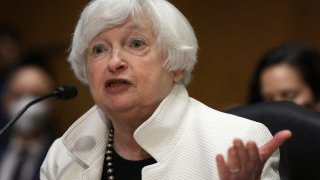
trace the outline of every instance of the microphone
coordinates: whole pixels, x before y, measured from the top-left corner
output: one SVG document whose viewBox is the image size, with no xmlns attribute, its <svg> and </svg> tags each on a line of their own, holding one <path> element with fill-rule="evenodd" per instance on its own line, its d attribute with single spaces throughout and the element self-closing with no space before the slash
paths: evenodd
<svg viewBox="0 0 320 180">
<path fill-rule="evenodd" d="M 67 100 L 75 98 L 77 95 L 77 90 L 76 88 L 72 86 L 63 85 L 59 87 L 53 91 L 54 96 L 58 99 Z"/>
<path fill-rule="evenodd" d="M 0 137 L 7 132 L 7 131 L 23 114 L 28 108 L 37 103 L 41 101 L 51 97 L 55 97 L 58 99 L 67 100 L 75 98 L 77 95 L 77 89 L 73 86 L 62 85 L 54 90 L 52 93 L 45 95 L 35 99 L 24 106 L 17 114 L 13 119 L 6 124 L 4 128 L 1 129 L 0 133 Z"/>
</svg>

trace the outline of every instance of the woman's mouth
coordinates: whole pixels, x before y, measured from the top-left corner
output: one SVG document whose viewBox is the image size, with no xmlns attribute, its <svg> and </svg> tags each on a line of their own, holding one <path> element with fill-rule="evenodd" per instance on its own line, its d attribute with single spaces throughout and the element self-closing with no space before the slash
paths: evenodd
<svg viewBox="0 0 320 180">
<path fill-rule="evenodd" d="M 112 80 L 108 80 L 105 85 L 106 89 L 107 92 L 111 94 L 118 93 L 126 90 L 132 85 L 129 81 L 122 79 L 114 79 Z"/>
<path fill-rule="evenodd" d="M 107 87 L 115 87 L 127 84 L 129 84 L 127 81 L 123 80 L 115 80 L 107 83 Z"/>
</svg>

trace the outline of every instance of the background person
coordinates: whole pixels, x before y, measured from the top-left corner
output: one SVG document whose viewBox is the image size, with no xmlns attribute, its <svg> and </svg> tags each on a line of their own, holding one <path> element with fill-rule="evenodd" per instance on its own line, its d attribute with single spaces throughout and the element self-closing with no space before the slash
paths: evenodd
<svg viewBox="0 0 320 180">
<path fill-rule="evenodd" d="M 34 180 L 39 179 L 39 174 L 40 166 L 54 138 L 56 138 L 54 130 L 53 119 L 53 103 L 47 100 L 36 104 L 30 107 L 13 126 L 8 139 L 7 140 L 6 145 L 0 153 L 0 179 L 7 180 Z M 44 68 L 38 65 L 24 64 L 11 73 L 5 93 L 5 105 L 8 116 L 11 120 L 16 115 L 21 108 L 35 98 L 49 93 L 53 90 L 54 84 L 52 77 Z M 1 139 L 1 145 L 5 143 L 3 139 Z"/>
<path fill-rule="evenodd" d="M 267 128 L 261 124 L 245 119 L 216 111 L 189 97 L 186 88 L 196 61 L 198 47 L 196 38 L 191 26 L 184 16 L 171 4 L 164 0 L 96 0 L 89 3 L 82 13 L 74 34 L 69 60 L 76 75 L 83 83 L 87 84 L 96 105 L 76 121 L 63 136 L 55 141 L 49 151 L 41 169 L 41 179 L 48 179 L 199 179 L 241 179 L 275 179 L 279 179 L 277 167 L 279 157 L 277 149 L 291 133 L 287 131 L 282 132 L 273 138 Z M 221 154 L 228 158 L 225 162 Z"/>
<path fill-rule="evenodd" d="M 255 68 L 250 85 L 248 103 L 256 103 L 264 101 L 290 101 L 300 105 L 305 106 L 315 111 L 320 112 L 320 56 L 317 50 L 306 45 L 297 43 L 287 43 L 273 49 L 269 52 L 265 54 Z"/>
</svg>

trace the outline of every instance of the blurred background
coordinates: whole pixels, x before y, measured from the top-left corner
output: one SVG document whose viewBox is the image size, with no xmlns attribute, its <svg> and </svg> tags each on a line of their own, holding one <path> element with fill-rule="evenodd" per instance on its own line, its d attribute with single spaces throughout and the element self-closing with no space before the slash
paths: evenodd
<svg viewBox="0 0 320 180">
<path fill-rule="evenodd" d="M 253 69 L 260 58 L 266 51 L 285 42 L 303 42 L 320 50 L 320 39 L 318 35 L 320 31 L 320 1 L 316 0 L 301 1 L 297 0 L 269 1 L 257 1 L 251 0 L 243 1 L 187 0 L 183 1 L 173 0 L 171 2 L 187 17 L 195 29 L 199 42 L 200 49 L 199 54 L 199 61 L 195 69 L 193 79 L 188 88 L 191 96 L 218 110 L 222 110 L 244 104 L 246 100 L 249 82 Z M 54 76 L 58 84 L 73 84 L 79 89 L 78 97 L 71 101 L 58 101 L 57 119 L 58 131 L 60 135 L 81 115 L 93 105 L 89 92 L 86 87 L 76 80 L 66 60 L 67 54 L 73 31 L 80 13 L 89 0 L 57 0 L 53 1 L 31 0 L 26 1 L 16 0 L 1 0 L 0 9 L 0 25 L 4 24 L 15 28 L 21 36 L 24 51 L 40 52 L 52 68 Z"/>
</svg>

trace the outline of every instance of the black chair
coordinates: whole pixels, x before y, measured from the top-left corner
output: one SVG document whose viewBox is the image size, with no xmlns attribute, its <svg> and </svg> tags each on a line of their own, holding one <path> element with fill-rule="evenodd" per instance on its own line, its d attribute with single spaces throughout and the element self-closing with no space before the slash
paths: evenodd
<svg viewBox="0 0 320 180">
<path fill-rule="evenodd" d="M 273 135 L 280 130 L 288 129 L 292 131 L 293 135 L 291 139 L 284 143 L 280 148 L 280 162 L 279 171 L 282 180 L 320 180 L 320 115 L 310 111 L 306 108 L 299 106 L 289 102 L 268 102 L 264 103 L 260 103 L 237 108 L 232 109 L 225 111 L 228 113 L 243 117 L 262 123 L 267 126 Z"/>
</svg>

